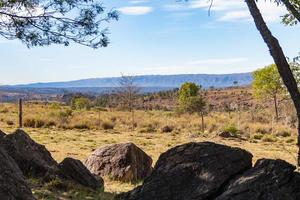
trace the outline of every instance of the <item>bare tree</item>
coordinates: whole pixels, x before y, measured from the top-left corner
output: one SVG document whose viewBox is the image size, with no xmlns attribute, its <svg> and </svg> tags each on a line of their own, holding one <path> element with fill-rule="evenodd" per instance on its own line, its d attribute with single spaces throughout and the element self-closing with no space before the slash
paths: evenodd
<svg viewBox="0 0 300 200">
<path fill-rule="evenodd" d="M 131 127 L 132 131 L 134 130 L 135 126 L 135 116 L 134 109 L 136 101 L 137 96 L 139 92 L 139 87 L 136 85 L 134 76 L 127 76 L 122 74 L 122 75 L 119 81 L 119 88 L 118 95 L 121 101 L 121 107 L 127 110 L 131 113 Z"/>
</svg>

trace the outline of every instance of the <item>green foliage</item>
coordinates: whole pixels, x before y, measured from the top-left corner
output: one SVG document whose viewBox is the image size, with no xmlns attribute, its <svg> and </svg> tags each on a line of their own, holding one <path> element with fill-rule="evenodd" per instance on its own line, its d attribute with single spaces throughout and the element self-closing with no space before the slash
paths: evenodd
<svg viewBox="0 0 300 200">
<path fill-rule="evenodd" d="M 193 113 L 194 112 L 203 112 L 205 105 L 205 103 L 204 99 L 200 96 L 198 96 L 199 90 L 200 92 L 200 87 L 198 86 L 194 83 L 187 82 L 183 84 L 182 85 L 178 92 L 178 102 L 179 110 L 185 112 Z"/>
<path fill-rule="evenodd" d="M 256 71 L 253 73 L 253 77 L 252 86 L 254 90 L 254 93 L 255 97 L 259 98 L 272 97 L 282 94 L 284 90 L 284 87 L 281 81 L 281 79 L 275 64 L 272 64 Z"/>
<path fill-rule="evenodd" d="M 53 44 L 62 44 L 66 46 L 73 42 L 94 48 L 102 47 L 106 47 L 109 42 L 107 36 L 108 32 L 106 28 L 101 28 L 103 24 L 113 20 L 118 20 L 118 12 L 113 10 L 104 15 L 104 7 L 102 3 L 98 1 L 88 0 L 22 0 L 10 0 L 8 1 L 0 1 L 0 11 L 2 20 L 0 24 L 0 35 L 10 40 L 15 39 L 19 39 L 29 47 L 36 46 L 45 46 Z"/>
<path fill-rule="evenodd" d="M 232 135 L 237 135 L 238 131 L 238 130 L 234 125 L 230 124 L 230 125 L 225 126 L 223 130 L 224 132 L 228 132 L 234 134 Z"/>
<path fill-rule="evenodd" d="M 190 113 L 203 113 L 205 109 L 206 104 L 204 100 L 201 96 L 194 96 L 187 98 L 187 100 L 185 106 L 185 110 Z"/>
<path fill-rule="evenodd" d="M 84 97 L 75 97 L 77 98 L 72 98 L 71 103 L 71 108 L 74 110 L 82 110 L 84 109 L 89 110 L 91 106 L 91 103 L 89 99 Z"/>
</svg>

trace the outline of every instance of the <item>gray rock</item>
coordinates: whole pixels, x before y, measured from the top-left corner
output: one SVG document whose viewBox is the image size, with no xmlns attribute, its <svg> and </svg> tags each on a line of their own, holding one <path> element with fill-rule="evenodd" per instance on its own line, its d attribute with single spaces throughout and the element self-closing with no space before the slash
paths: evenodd
<svg viewBox="0 0 300 200">
<path fill-rule="evenodd" d="M 205 142 L 201 143 L 190 143 L 178 146 L 171 149 L 161 155 L 158 160 L 151 175 L 147 178 L 142 185 L 127 193 L 119 195 L 116 199 L 129 200 L 200 200 L 213 199 L 228 181 L 234 176 L 242 173 L 252 166 L 252 155 L 248 152 L 238 148 L 234 148 L 209 142 Z"/>
<path fill-rule="evenodd" d="M 132 182 L 142 180 L 150 174 L 152 170 L 152 159 L 142 150 L 132 143 L 125 143 L 123 144 L 115 144 L 100 148 L 94 151 L 87 159 L 84 164 L 90 171 L 92 173 L 98 176 L 108 176 L 116 180 L 127 182 Z"/>
<path fill-rule="evenodd" d="M 44 146 L 37 143 L 30 138 L 28 134 L 23 131 L 19 129 L 14 132 L 15 133 L 5 135 L 0 141 L 0 144 L 7 152 L 16 162 L 24 175 L 29 176 L 43 176 L 48 173 L 57 169 L 57 164 L 55 160 L 51 156 L 50 152 Z"/>
<path fill-rule="evenodd" d="M 34 198 L 30 189 L 26 183 L 24 179 L 23 175 L 16 162 L 9 156 L 5 150 L 0 147 L 0 199 L 3 200 L 32 200 L 36 199 Z"/>
<path fill-rule="evenodd" d="M 247 171 L 242 175 L 234 179 L 228 184 L 224 190 L 225 192 L 219 196 L 216 200 L 278 200 L 300 200 L 300 179 L 299 174 L 294 172 L 295 168 L 294 166 L 284 161 L 280 160 L 261 159 L 257 161 L 257 162 L 253 168 Z"/>
<path fill-rule="evenodd" d="M 98 178 L 96 179 L 94 175 L 83 165 L 81 161 L 71 158 L 65 158 L 59 165 L 59 174 L 62 178 L 66 178 L 67 179 L 72 180 L 84 186 L 89 187 L 93 189 L 99 189 L 103 190 L 104 188 L 104 182 L 102 178 Z"/>
</svg>

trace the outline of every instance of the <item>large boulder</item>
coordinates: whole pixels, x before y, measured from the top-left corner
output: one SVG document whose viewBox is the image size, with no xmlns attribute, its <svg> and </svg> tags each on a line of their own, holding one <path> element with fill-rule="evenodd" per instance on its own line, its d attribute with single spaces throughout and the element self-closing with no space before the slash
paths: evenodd
<svg viewBox="0 0 300 200">
<path fill-rule="evenodd" d="M 32 200 L 36 199 L 34 198 L 30 189 L 26 183 L 25 181 L 22 173 L 15 161 L 9 156 L 5 150 L 0 147 L 0 199 L 3 200 Z"/>
<path fill-rule="evenodd" d="M 6 134 L 2 131 L 0 129 L 0 139 L 4 137 Z"/>
<path fill-rule="evenodd" d="M 245 200 L 243 199 L 252 200 L 300 200 L 300 179 L 299 174 L 294 172 L 295 167 L 290 164 L 286 162 L 281 160 L 276 160 L 262 159 L 257 161 L 257 162 L 253 168 L 247 171 L 242 175 L 234 179 L 226 186 L 224 190 L 225 192 L 219 196 L 216 200 Z"/>
<path fill-rule="evenodd" d="M 93 189 L 104 189 L 104 182 L 102 178 L 100 177 L 96 179 L 94 175 L 83 165 L 81 161 L 71 158 L 65 158 L 59 165 L 59 174 L 62 178 L 66 178 L 67 179 L 72 180 L 84 186 L 89 187 Z"/>
<path fill-rule="evenodd" d="M 25 175 L 36 176 L 44 176 L 45 174 L 54 172 L 57 168 L 57 163 L 51 156 L 50 152 L 44 146 L 37 143 L 30 138 L 28 134 L 23 131 L 19 129 L 14 132 L 15 133 L 5 135 L 0 141 L 0 144 L 7 152 L 16 162 L 21 170 Z"/>
<path fill-rule="evenodd" d="M 132 143 L 125 143 L 123 144 L 115 144 L 100 148 L 94 151 L 87 159 L 84 164 L 92 173 L 98 176 L 108 176 L 116 180 L 127 182 L 132 182 L 142 180 L 150 174 L 152 170 L 152 159 L 148 155 L 135 145 Z"/>
<path fill-rule="evenodd" d="M 190 143 L 178 146 L 169 150 L 161 155 L 158 160 L 151 175 L 146 179 L 143 184 L 132 191 L 121 195 L 116 198 L 126 200 L 200 200 L 213 199 L 227 182 L 234 176 L 242 173 L 252 166 L 252 155 L 248 152 L 238 148 L 234 148 L 209 142 L 205 142 L 201 143 Z"/>
</svg>

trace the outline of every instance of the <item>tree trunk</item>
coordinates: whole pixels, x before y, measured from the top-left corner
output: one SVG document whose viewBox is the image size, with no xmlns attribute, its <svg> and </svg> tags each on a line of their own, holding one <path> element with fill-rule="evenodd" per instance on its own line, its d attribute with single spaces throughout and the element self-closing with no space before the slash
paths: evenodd
<svg viewBox="0 0 300 200">
<path fill-rule="evenodd" d="M 20 97 L 19 102 L 19 107 L 18 105 L 19 110 L 18 114 L 19 122 L 19 128 L 22 128 L 23 126 L 23 111 L 22 104 L 22 100 Z"/>
<path fill-rule="evenodd" d="M 275 117 L 277 123 L 279 119 L 278 108 L 278 103 L 276 93 L 273 97 L 274 103 L 275 113 Z"/>
<path fill-rule="evenodd" d="M 295 18 L 300 22 L 300 12 L 298 11 L 297 10 L 293 4 L 291 4 L 289 0 L 282 0 L 282 1 L 286 7 Z"/>
<path fill-rule="evenodd" d="M 205 129 L 204 119 L 204 115 L 205 114 L 201 113 L 201 123 L 202 133 L 204 133 Z"/>
<path fill-rule="evenodd" d="M 291 97 L 295 107 L 297 113 L 298 121 L 298 138 L 297 145 L 300 150 L 300 126 L 299 128 L 300 122 L 300 95 L 297 84 L 281 47 L 278 41 L 272 34 L 265 22 L 256 4 L 255 0 L 245 0 L 245 1 L 254 20 L 255 24 L 261 35 L 263 39 L 267 45 L 275 63 L 277 66 L 280 75 Z M 298 152 L 298 165 L 300 165 L 300 151 Z"/>
</svg>

